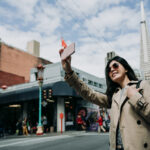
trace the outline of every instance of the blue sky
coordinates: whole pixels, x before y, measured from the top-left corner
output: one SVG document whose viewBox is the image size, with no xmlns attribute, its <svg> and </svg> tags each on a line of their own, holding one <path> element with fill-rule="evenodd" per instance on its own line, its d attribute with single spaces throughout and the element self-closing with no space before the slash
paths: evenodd
<svg viewBox="0 0 150 150">
<path fill-rule="evenodd" d="M 105 59 L 107 52 L 114 51 L 119 55 L 128 60 L 132 67 L 139 68 L 140 36 L 140 0 L 0 0 L 0 38 L 6 43 L 25 51 L 27 42 L 31 40 L 36 40 L 40 42 L 40 56 L 53 62 L 59 62 L 60 60 L 58 52 L 61 47 L 60 39 L 63 37 L 68 45 L 74 41 L 76 44 L 76 53 L 72 57 L 72 66 L 73 66 L 82 70 L 100 77 L 104 77 Z M 149 30 L 150 30 L 150 3 L 148 0 L 144 0 L 145 13 Z"/>
</svg>

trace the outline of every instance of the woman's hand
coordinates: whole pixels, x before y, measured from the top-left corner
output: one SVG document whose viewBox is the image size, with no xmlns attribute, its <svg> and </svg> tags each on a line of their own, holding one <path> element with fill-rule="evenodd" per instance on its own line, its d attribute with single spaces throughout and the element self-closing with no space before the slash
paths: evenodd
<svg viewBox="0 0 150 150">
<path fill-rule="evenodd" d="M 66 73 L 70 73 L 72 71 L 71 64 L 71 56 L 67 57 L 65 60 L 61 60 L 62 67 Z M 64 50 L 65 49 L 60 49 L 59 51 L 60 57 L 61 55 Z"/>
<path fill-rule="evenodd" d="M 135 94 L 141 90 L 140 88 L 137 89 L 136 87 L 130 86 L 127 88 L 127 97 L 130 98 L 135 95 Z"/>
</svg>

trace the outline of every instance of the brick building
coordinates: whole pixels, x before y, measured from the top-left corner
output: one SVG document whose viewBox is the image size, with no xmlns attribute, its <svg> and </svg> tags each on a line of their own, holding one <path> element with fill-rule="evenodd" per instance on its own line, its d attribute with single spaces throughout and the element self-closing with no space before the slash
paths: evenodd
<svg viewBox="0 0 150 150">
<path fill-rule="evenodd" d="M 10 73 L 2 71 L 0 71 L 0 87 L 4 86 L 2 85 L 10 86 L 18 84 L 25 83 L 25 77 L 20 76 Z"/>
<path fill-rule="evenodd" d="M 51 62 L 49 61 L 36 56 L 33 54 L 23 51 L 11 46 L 6 44 L 2 42 L 0 44 L 0 71 L 6 72 L 11 74 L 15 75 L 20 76 L 25 78 L 25 82 L 28 82 L 30 79 L 30 70 L 35 67 L 39 64 L 43 64 L 43 65 L 47 64 L 51 64 Z M 32 41 L 32 43 L 36 42 L 37 41 Z"/>
</svg>

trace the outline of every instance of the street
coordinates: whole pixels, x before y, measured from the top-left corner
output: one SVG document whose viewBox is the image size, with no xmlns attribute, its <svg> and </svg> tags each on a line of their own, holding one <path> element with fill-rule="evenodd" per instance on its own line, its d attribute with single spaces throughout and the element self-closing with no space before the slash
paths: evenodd
<svg viewBox="0 0 150 150">
<path fill-rule="evenodd" d="M 86 150 L 109 150 L 109 135 L 108 133 L 104 134 L 103 133 L 99 134 L 94 132 L 89 133 L 79 132 L 75 132 L 73 133 L 65 134 L 61 135 L 47 136 L 38 137 L 36 136 L 20 137 L 5 139 L 0 139 L 0 150 L 61 150 L 81 150 L 79 149 Z"/>
</svg>

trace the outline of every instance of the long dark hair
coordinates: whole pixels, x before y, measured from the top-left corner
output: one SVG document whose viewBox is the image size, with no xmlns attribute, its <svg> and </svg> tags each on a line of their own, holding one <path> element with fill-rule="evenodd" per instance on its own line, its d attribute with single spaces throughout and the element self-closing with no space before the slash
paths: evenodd
<svg viewBox="0 0 150 150">
<path fill-rule="evenodd" d="M 109 67 L 110 63 L 114 60 L 120 63 L 127 71 L 127 73 L 126 73 L 130 81 L 131 80 L 137 81 L 138 80 L 133 70 L 125 59 L 121 57 L 117 56 L 114 57 L 110 60 L 108 62 L 105 69 L 106 83 L 107 85 L 106 94 L 108 98 L 108 100 L 111 106 L 112 101 L 112 97 L 117 88 L 121 86 L 120 85 L 112 81 L 110 77 L 109 76 Z"/>
</svg>

